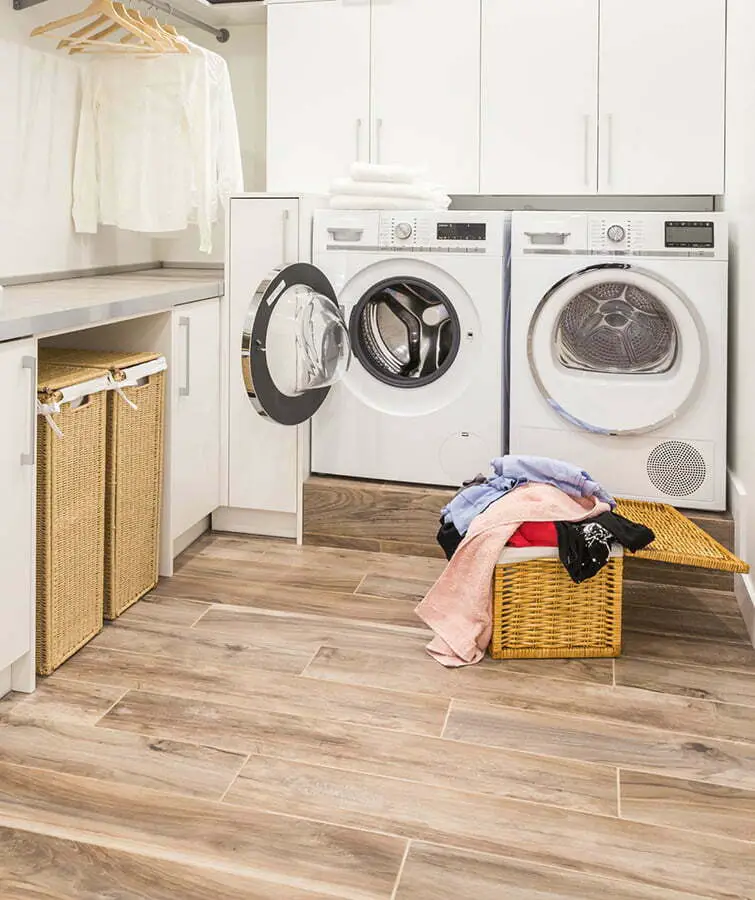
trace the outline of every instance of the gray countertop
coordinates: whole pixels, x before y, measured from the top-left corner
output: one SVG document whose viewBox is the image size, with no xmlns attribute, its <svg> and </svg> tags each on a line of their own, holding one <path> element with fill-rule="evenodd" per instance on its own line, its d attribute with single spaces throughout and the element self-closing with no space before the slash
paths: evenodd
<svg viewBox="0 0 755 900">
<path fill-rule="evenodd" d="M 224 292 L 223 270 L 219 269 L 196 269 L 160 268 L 109 275 L 99 275 L 5 287 L 0 298 L 0 341 L 82 329 L 115 320 L 158 313 L 182 304 L 221 296 Z"/>
</svg>

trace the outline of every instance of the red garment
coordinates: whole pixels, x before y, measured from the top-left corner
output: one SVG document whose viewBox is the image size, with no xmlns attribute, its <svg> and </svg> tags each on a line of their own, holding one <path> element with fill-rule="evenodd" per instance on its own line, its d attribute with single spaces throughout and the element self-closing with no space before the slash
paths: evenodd
<svg viewBox="0 0 755 900">
<path fill-rule="evenodd" d="M 521 525 L 508 541 L 508 546 L 517 547 L 558 547 L 557 531 L 554 522 L 526 522 Z"/>
</svg>

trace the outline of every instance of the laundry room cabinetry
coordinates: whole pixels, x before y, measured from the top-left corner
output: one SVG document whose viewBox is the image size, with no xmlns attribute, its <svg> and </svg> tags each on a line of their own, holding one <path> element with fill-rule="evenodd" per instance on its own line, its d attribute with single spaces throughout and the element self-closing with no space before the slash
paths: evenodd
<svg viewBox="0 0 755 900">
<path fill-rule="evenodd" d="M 481 153 L 480 191 L 485 194 L 723 194 L 724 187 L 726 0 L 635 0 L 527 0 L 482 0 Z"/>
<path fill-rule="evenodd" d="M 170 530 L 174 541 L 220 506 L 221 498 L 220 488 L 221 382 L 220 299 L 210 299 L 177 307 L 172 313 L 172 345 L 173 375 L 171 386 L 170 499 Z"/>
<path fill-rule="evenodd" d="M 269 191 L 326 192 L 333 178 L 344 175 L 354 160 L 368 161 L 370 156 L 370 0 L 300 0 L 270 4 L 268 11 L 267 161 L 267 187 Z"/>
<path fill-rule="evenodd" d="M 726 1 L 720 0 L 600 0 L 600 192 L 618 194 L 723 194 L 724 182 Z"/>
<path fill-rule="evenodd" d="M 0 495 L 3 504 L 0 516 L 0 697 L 10 689 L 32 691 L 34 683 L 33 643 L 34 625 L 34 572 L 35 436 L 36 365 L 36 345 L 33 339 L 0 344 L 0 382 L 3 386 L 3 423 L 0 429 Z"/>
<path fill-rule="evenodd" d="M 480 0 L 312 0 L 270 3 L 268 7 L 268 82 L 267 191 L 325 193 L 334 177 L 344 176 L 354 160 L 411 165 L 425 170 L 428 178 L 454 193 L 476 193 L 479 189 Z"/>
</svg>

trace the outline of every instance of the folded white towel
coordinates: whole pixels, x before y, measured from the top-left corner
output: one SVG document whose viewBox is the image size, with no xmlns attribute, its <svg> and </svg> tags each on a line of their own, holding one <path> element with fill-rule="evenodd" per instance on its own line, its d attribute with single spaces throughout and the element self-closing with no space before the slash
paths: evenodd
<svg viewBox="0 0 755 900">
<path fill-rule="evenodd" d="M 334 209 L 357 210 L 405 210 L 409 211 L 422 210 L 438 210 L 447 209 L 450 205 L 450 198 L 444 195 L 438 195 L 430 199 L 425 200 L 383 195 L 377 196 L 345 194 L 335 194 L 330 197 L 330 207 Z"/>
<path fill-rule="evenodd" d="M 355 181 L 410 184 L 417 180 L 422 174 L 419 170 L 408 167 L 395 165 L 385 165 L 356 162 L 350 168 L 351 178 Z"/>
<path fill-rule="evenodd" d="M 330 190 L 331 195 L 378 196 L 401 197 L 413 200 L 434 200 L 444 192 L 436 185 L 420 182 L 412 184 L 401 183 L 355 181 L 349 178 L 338 178 L 333 181 Z"/>
</svg>

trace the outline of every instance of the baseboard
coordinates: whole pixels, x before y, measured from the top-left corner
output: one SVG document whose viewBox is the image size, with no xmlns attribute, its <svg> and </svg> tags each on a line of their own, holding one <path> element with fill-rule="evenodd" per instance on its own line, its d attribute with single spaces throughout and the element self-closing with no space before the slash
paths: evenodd
<svg viewBox="0 0 755 900">
<path fill-rule="evenodd" d="M 262 510 L 253 510 L 225 507 L 221 507 L 212 514 L 212 527 L 215 531 L 293 539 L 297 538 L 297 514 Z"/>
<path fill-rule="evenodd" d="M 211 517 L 208 515 L 187 530 L 173 541 L 173 553 L 174 559 L 190 546 L 211 528 Z"/>
<path fill-rule="evenodd" d="M 735 525 L 735 537 L 734 552 L 742 559 L 747 559 L 747 523 L 746 512 L 748 495 L 740 479 L 730 470 L 728 474 L 729 504 Z M 735 595 L 752 642 L 755 648 L 755 585 L 752 574 L 735 575 Z"/>
<path fill-rule="evenodd" d="M 12 687 L 12 668 L 10 666 L 0 672 L 0 697 L 2 697 L 11 691 Z"/>
</svg>

